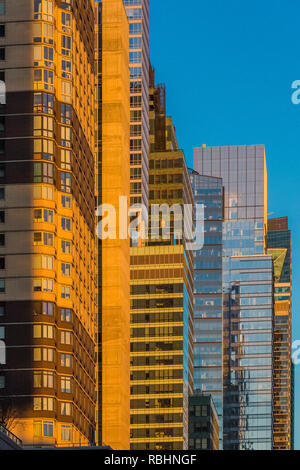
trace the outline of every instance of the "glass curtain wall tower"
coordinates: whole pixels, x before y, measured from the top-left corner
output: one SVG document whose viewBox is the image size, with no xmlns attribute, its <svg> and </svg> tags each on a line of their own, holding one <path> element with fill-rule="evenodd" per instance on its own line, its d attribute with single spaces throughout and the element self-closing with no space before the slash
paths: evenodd
<svg viewBox="0 0 300 470">
<path fill-rule="evenodd" d="M 222 179 L 213 177 L 199 175 L 196 171 L 190 170 L 190 176 L 193 189 L 195 204 L 204 204 L 204 245 L 202 249 L 193 253 L 194 257 L 194 347 L 193 355 L 194 367 L 194 393 L 202 392 L 206 394 L 211 394 L 218 414 L 220 442 L 222 438 L 223 394 L 223 372 L 222 361 L 223 353 L 222 349 L 223 339 L 222 296 L 222 235 L 223 213 L 223 188 Z"/>
<path fill-rule="evenodd" d="M 271 449 L 273 436 L 272 427 L 272 351 L 273 343 L 272 316 L 273 312 L 272 299 L 272 282 L 270 278 L 272 270 L 271 258 L 266 254 L 267 204 L 267 177 L 264 145 L 223 147 L 196 148 L 194 155 L 194 169 L 201 174 L 222 178 L 224 187 L 224 206 L 225 210 L 223 228 L 223 365 L 224 381 L 223 404 L 223 449 Z"/>
</svg>

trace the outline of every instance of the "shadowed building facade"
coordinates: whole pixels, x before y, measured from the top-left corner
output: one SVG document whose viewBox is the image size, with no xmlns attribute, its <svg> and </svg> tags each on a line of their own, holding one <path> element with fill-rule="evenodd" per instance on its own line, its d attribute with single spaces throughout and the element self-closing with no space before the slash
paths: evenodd
<svg viewBox="0 0 300 470">
<path fill-rule="evenodd" d="M 219 432 L 218 415 L 211 395 L 197 391 L 189 399 L 189 450 L 219 450 Z"/>
<path fill-rule="evenodd" d="M 288 226 L 288 217 L 268 219 L 268 252 L 273 256 L 274 270 L 274 366 L 273 389 L 274 437 L 274 450 L 289 450 L 293 448 L 293 418 L 292 375 L 291 348 L 292 316 L 291 306 L 292 284 L 291 249 L 291 233 Z"/>
<path fill-rule="evenodd" d="M 1 65 L 1 79 L 5 82 L 6 94 L 0 105 L 1 133 L 0 139 L 1 193 L 0 211 L 2 215 L 0 256 L 1 260 L 0 329 L 7 348 L 6 364 L 0 366 L 1 383 L 0 394 L 1 408 L 13 416 L 12 431 L 22 439 L 24 445 L 85 445 L 94 441 L 95 427 L 95 390 L 96 270 L 94 196 L 94 101 L 95 85 L 94 62 L 94 2 L 69 0 L 1 1 L 0 20 L 6 31 L 0 42 L 5 57 Z"/>
</svg>

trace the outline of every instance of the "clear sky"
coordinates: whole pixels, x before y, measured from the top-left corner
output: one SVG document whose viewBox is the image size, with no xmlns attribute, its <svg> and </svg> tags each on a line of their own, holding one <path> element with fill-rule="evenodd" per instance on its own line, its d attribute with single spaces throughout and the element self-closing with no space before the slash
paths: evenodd
<svg viewBox="0 0 300 470">
<path fill-rule="evenodd" d="M 300 232 L 299 205 L 300 177 L 300 105 L 291 104 L 292 83 L 300 78 L 300 3 L 296 0 L 191 0 L 183 2 L 178 0 L 150 0 L 150 49 L 151 61 L 156 70 L 156 82 L 165 82 L 167 91 L 167 112 L 173 117 L 180 147 L 184 149 L 188 164 L 192 167 L 194 147 L 204 144 L 208 146 L 254 144 L 264 144 L 266 148 L 268 175 L 268 212 L 273 212 L 272 217 L 288 216 L 293 243 L 293 340 L 300 340 L 300 287 L 300 259 L 297 249 Z M 295 448 L 300 450 L 300 421 L 296 419 L 300 412 L 300 404 L 297 395 L 300 385 L 300 364 L 296 368 L 295 414 L 296 426 Z"/>
</svg>

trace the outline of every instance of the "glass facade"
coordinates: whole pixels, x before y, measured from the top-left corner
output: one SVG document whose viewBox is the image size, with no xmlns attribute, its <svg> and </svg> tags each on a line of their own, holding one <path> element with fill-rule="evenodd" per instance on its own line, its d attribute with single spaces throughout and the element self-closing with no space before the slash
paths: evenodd
<svg viewBox="0 0 300 470">
<path fill-rule="evenodd" d="M 272 445 L 272 403 L 270 402 L 272 377 L 272 258 L 266 255 L 267 191 L 266 163 L 264 146 L 260 145 L 246 146 L 196 148 L 194 154 L 194 168 L 200 174 L 222 178 L 224 189 L 223 260 L 222 286 L 223 290 L 223 378 L 224 382 L 223 403 L 223 449 L 270 449 Z M 266 393 L 261 393 L 265 386 Z"/>
<path fill-rule="evenodd" d="M 222 430 L 223 400 L 222 333 L 223 329 L 222 308 L 222 234 L 223 212 L 223 187 L 221 178 L 202 176 L 191 170 L 190 175 L 192 184 L 195 204 L 204 204 L 204 245 L 201 250 L 193 252 L 194 256 L 194 347 L 193 355 L 194 373 L 194 393 L 200 391 L 207 394 L 211 394 L 218 414 L 220 433 L 220 446 L 221 448 Z"/>
<path fill-rule="evenodd" d="M 272 394 L 273 350 L 273 278 L 272 257 L 264 255 L 248 257 L 232 257 L 230 264 L 230 288 L 224 295 L 224 418 L 224 428 L 223 441 L 225 450 L 271 450 L 273 437 Z"/>
</svg>

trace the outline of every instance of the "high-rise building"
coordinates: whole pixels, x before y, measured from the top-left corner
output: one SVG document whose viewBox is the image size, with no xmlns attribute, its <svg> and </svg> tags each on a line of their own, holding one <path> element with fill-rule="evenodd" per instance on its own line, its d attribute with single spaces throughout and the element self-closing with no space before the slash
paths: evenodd
<svg viewBox="0 0 300 470">
<path fill-rule="evenodd" d="M 273 366 L 273 284 L 272 257 L 264 255 L 255 255 L 251 256 L 231 256 L 230 287 L 224 294 L 223 329 L 223 367 L 224 379 L 223 402 L 223 449 L 228 450 L 271 450 L 273 445 L 273 421 L 272 400 Z"/>
<path fill-rule="evenodd" d="M 218 414 L 216 410 L 212 396 L 198 391 L 193 394 L 189 399 L 189 450 L 219 450 L 219 433 Z"/>
<path fill-rule="evenodd" d="M 212 396 L 218 415 L 220 438 L 220 448 L 222 443 L 223 391 L 223 317 L 222 313 L 223 309 L 222 278 L 222 236 L 223 214 L 223 186 L 221 178 L 200 175 L 195 171 L 191 169 L 190 174 L 193 190 L 195 204 L 204 204 L 204 245 L 200 250 L 194 251 L 194 345 L 193 349 L 194 373 L 194 393 L 201 392 Z"/>
<path fill-rule="evenodd" d="M 186 248 L 186 240 L 179 237 L 176 217 L 171 208 L 170 235 L 164 239 L 162 231 L 166 227 L 161 212 L 158 216 L 150 213 L 150 221 L 157 229 L 157 239 L 149 229 L 149 236 L 142 247 L 131 247 L 131 433 L 131 449 L 140 450 L 179 450 L 188 448 L 188 401 L 193 389 L 192 343 L 193 339 L 193 261 L 191 253 Z M 149 191 L 150 211 L 155 204 L 169 207 L 176 204 L 183 209 L 184 204 L 193 205 L 193 195 L 183 152 L 174 146 L 174 150 L 167 150 L 167 141 L 176 142 L 174 127 L 166 136 L 164 89 L 163 85 L 155 89 L 154 84 L 150 90 L 151 150 L 158 150 L 150 154 L 150 180 Z M 173 126 L 169 119 L 168 126 Z"/>
<path fill-rule="evenodd" d="M 130 446 L 129 440 L 130 426 L 130 302 L 129 236 L 119 236 L 120 216 L 126 218 L 129 200 L 129 110 L 128 23 L 125 9 L 122 0 L 103 0 L 98 5 L 98 48 L 97 59 L 99 83 L 98 90 L 98 145 L 96 150 L 98 158 L 98 181 L 97 190 L 98 202 L 104 206 L 108 204 L 114 207 L 116 218 L 116 236 L 103 237 L 98 244 L 98 258 L 99 262 L 98 281 L 99 315 L 98 330 L 98 382 L 97 441 L 110 446 L 115 450 L 128 450 Z M 120 202 L 120 198 L 128 198 L 123 207 Z"/>
<path fill-rule="evenodd" d="M 291 297 L 292 292 L 291 253 L 291 233 L 288 226 L 288 217 L 268 219 L 268 253 L 272 254 L 274 265 L 274 358 L 273 389 L 274 439 L 273 450 L 289 450 L 293 447 L 292 438 L 293 433 L 292 410 L 292 375 L 291 352 L 291 328 L 292 324 Z"/>
<path fill-rule="evenodd" d="M 131 449 L 148 449 L 165 450 L 188 449 L 188 398 L 192 391 L 192 374 L 193 288 L 192 261 L 191 254 L 186 251 L 183 243 L 162 241 L 148 242 L 148 246 L 131 248 Z M 150 176 L 154 176 L 156 183 L 150 186 L 150 202 L 154 196 L 156 203 L 162 204 L 173 200 L 179 204 L 183 204 L 183 194 L 189 195 L 192 204 L 192 193 L 184 190 L 183 186 L 189 184 L 183 153 L 179 152 L 163 152 L 151 155 L 150 166 Z M 170 185 L 172 189 L 168 189 L 168 184 L 158 183 L 158 179 L 167 177 L 175 180 L 181 178 L 182 182 Z M 168 199 L 164 199 L 164 192 L 168 193 Z"/>
<path fill-rule="evenodd" d="M 272 260 L 270 255 L 266 255 L 267 210 L 267 177 L 264 145 L 242 146 L 202 148 L 195 148 L 194 167 L 198 174 L 222 178 L 224 189 L 223 256 L 223 439 L 223 449 L 271 449 L 273 444 L 272 417 L 272 363 L 273 341 Z"/>
<path fill-rule="evenodd" d="M 24 445 L 83 445 L 94 442 L 95 424 L 95 380 L 96 274 L 94 191 L 94 110 L 95 88 L 94 57 L 94 4 L 92 0 L 72 2 L 47 0 L 1 1 L 0 18 L 3 33 L 0 38 L 2 91 L 0 110 L 1 129 L 0 146 L 1 173 L 0 188 L 1 223 L 0 336 L 6 343 L 6 365 L 0 365 L 0 395 L 1 407 L 11 418 L 13 431 L 22 439 Z"/>
<path fill-rule="evenodd" d="M 131 205 L 143 203 L 148 208 L 148 189 L 149 167 L 149 0 L 124 0 L 129 24 L 129 55 L 130 77 L 130 182 Z"/>
</svg>

